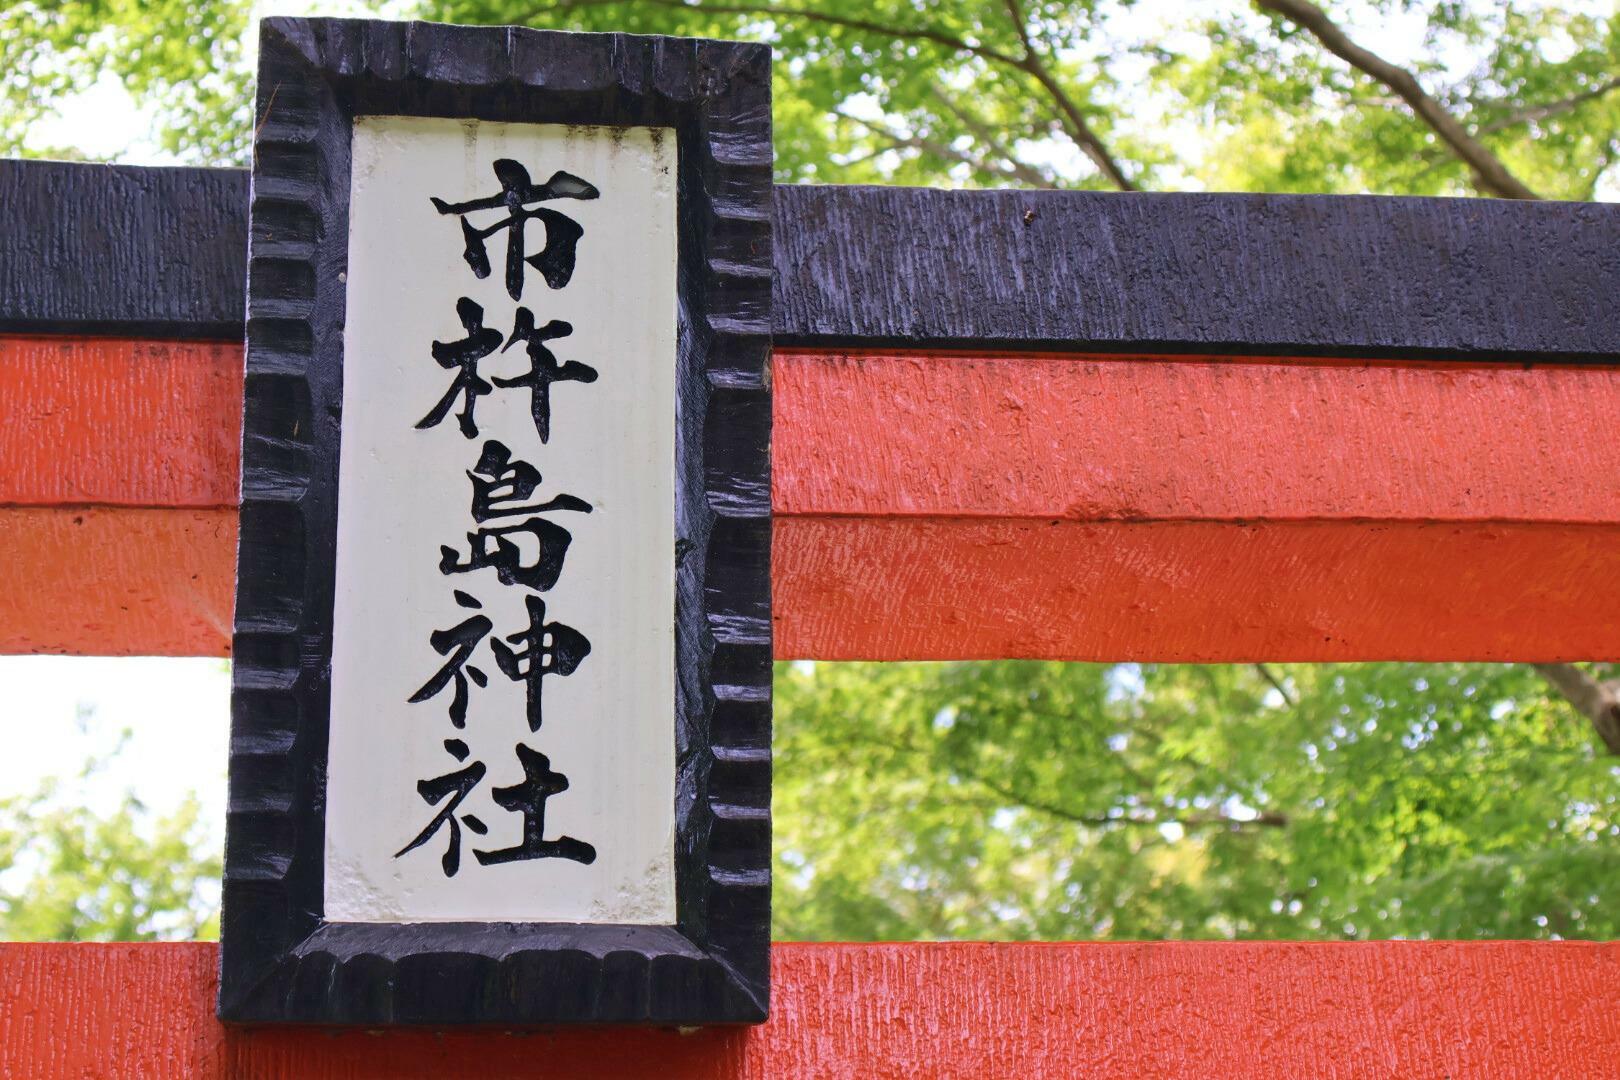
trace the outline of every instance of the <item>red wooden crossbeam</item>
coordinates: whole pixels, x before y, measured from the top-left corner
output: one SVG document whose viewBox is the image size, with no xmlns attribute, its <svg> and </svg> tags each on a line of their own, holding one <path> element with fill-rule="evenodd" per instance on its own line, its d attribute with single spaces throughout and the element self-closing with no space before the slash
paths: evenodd
<svg viewBox="0 0 1620 1080">
<path fill-rule="evenodd" d="M 1620 653 L 1620 448 L 1611 424 L 1620 411 L 1620 368 L 1030 354 L 1005 356 L 779 349 L 774 362 L 777 653 L 780 657 L 906 659 L 1031 657 L 1103 660 L 1608 659 Z M 217 655 L 229 649 L 241 384 L 237 344 L 0 336 L 0 461 L 0 568 L 13 586 L 0 599 L 0 652 Z"/>
<path fill-rule="evenodd" d="M 778 654 L 791 657 L 1168 659 L 1608 659 L 1620 652 L 1620 450 L 1609 433 L 1620 398 L 1613 208 L 1472 201 L 780 187 L 775 194 L 775 560 Z M 0 1076 L 411 1077 L 453 1075 L 731 1077 L 1228 1076 L 1611 1077 L 1620 1058 L 1620 945 L 1506 943 L 990 945 L 778 945 L 771 1022 L 752 1030 L 499 1033 L 225 1031 L 212 1019 L 216 953 L 211 945 L 0 945 Z M 241 372 L 241 331 L 246 185 L 240 172 L 24 163 L 0 164 L 0 201 L 14 257 L 0 267 L 0 328 L 50 338 L 0 338 L 0 652 L 221 654 L 229 647 Z M 1085 349 L 1251 351 L 1315 359 L 1085 356 Z M 931 351 L 885 354 L 892 341 Z"/>
<path fill-rule="evenodd" d="M 1075 1077 L 1384 1077 L 1482 1080 L 1611 1078 L 1620 1059 L 1620 1025 L 1613 1022 L 1620 944 L 1382 942 L 1359 944 L 1255 943 L 778 945 L 773 952 L 772 1014 L 768 1024 L 753 1029 L 567 1031 L 511 1037 L 479 1032 L 224 1030 L 213 1017 L 216 950 L 209 944 L 0 945 L 0 1075 L 22 1077 L 365 1078 L 658 1077 L 662 1080 L 759 1080 L 806 1077 L 892 1078 Z"/>
</svg>

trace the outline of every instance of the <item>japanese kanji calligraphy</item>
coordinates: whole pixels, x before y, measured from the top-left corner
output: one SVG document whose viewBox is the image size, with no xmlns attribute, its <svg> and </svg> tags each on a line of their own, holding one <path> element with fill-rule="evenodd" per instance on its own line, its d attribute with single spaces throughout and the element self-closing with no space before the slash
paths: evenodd
<svg viewBox="0 0 1620 1080">
<path fill-rule="evenodd" d="M 355 120 L 341 458 L 326 859 L 328 918 L 352 921 L 482 919 L 669 923 L 673 921 L 673 667 L 675 258 L 673 144 L 656 130 L 566 128 L 393 117 Z"/>
<path fill-rule="evenodd" d="M 430 201 L 440 214 L 460 215 L 465 245 L 464 259 L 477 277 L 486 278 L 491 272 L 484 241 L 499 230 L 508 230 L 504 282 L 512 300 L 522 296 L 525 264 L 539 270 L 547 285 L 554 289 L 565 287 L 574 272 L 577 245 L 584 231 L 575 219 L 545 207 L 527 208 L 527 204 L 557 199 L 597 199 L 600 193 L 591 183 L 559 170 L 543 185 L 532 185 L 527 169 L 520 162 L 503 158 L 493 162 L 493 171 L 501 186 L 499 194 L 452 203 L 434 196 Z M 524 224 L 538 218 L 545 230 L 545 245 L 537 254 L 527 255 L 524 245 Z M 468 220 L 469 213 L 504 208 L 509 214 L 480 230 Z"/>
</svg>

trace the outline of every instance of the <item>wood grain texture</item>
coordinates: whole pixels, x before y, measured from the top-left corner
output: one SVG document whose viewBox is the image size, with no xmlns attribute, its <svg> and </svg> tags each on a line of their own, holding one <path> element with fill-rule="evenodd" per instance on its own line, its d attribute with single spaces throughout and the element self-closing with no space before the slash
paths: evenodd
<svg viewBox="0 0 1620 1080">
<path fill-rule="evenodd" d="M 1212 661 L 1240 659 L 1577 659 L 1612 656 L 1618 651 L 1611 618 L 1620 570 L 1616 531 L 1568 525 L 1549 532 L 1508 525 L 1384 525 L 1349 530 L 1298 523 L 1062 524 L 783 518 L 776 524 L 777 656 L 784 658 L 1040 658 Z M 0 511 L 0 545 L 8 575 L 29 583 L 0 602 L 0 654 L 227 655 L 236 530 L 235 512 L 14 508 Z M 1070 572 L 1055 582 L 1043 567 L 1066 562 Z"/>
<path fill-rule="evenodd" d="M 942 191 L 888 187 L 785 186 L 777 188 L 776 343 L 966 345 L 978 347 L 1379 356 L 1602 358 L 1620 353 L 1620 327 L 1612 317 L 1613 296 L 1620 294 L 1620 206 L 1369 196 L 1138 194 L 1063 191 Z"/>
<path fill-rule="evenodd" d="M 243 358 L 240 344 L 72 338 L 65 336 L 0 336 L 0 402 L 4 402 L 0 434 L 0 504 L 140 506 L 187 508 L 233 507 L 237 505 Z"/>
<path fill-rule="evenodd" d="M 1564 660 L 1614 657 L 1620 650 L 1611 613 L 1620 601 L 1620 529 L 1593 526 L 1498 523 L 1092 522 L 779 517 L 774 525 L 775 653 L 779 658 L 864 659 L 1028 658 L 1213 662 L 1244 660 Z M 0 654 L 228 655 L 236 534 L 234 510 L 0 508 L 0 563 L 10 579 L 29 583 L 0 598 Z"/>
<path fill-rule="evenodd" d="M 226 1030 L 212 1016 L 216 950 L 210 944 L 0 945 L 0 1074 L 23 1077 L 297 1078 L 303 1080 L 406 1079 L 476 1074 L 482 1077 L 662 1077 L 668 1080 L 763 1080 L 775 1078 L 1197 1077 L 1441 1078 L 1475 1080 L 1611 1078 L 1620 1055 L 1620 1026 L 1612 1022 L 1620 945 L 1577 943 L 1171 943 L 1126 944 L 781 944 L 774 947 L 772 1017 L 754 1029 L 563 1031 L 518 1037 L 498 1032 Z"/>
<path fill-rule="evenodd" d="M 55 653 L 94 655 L 220 656 L 229 654 L 238 514 L 234 508 L 0 507 L 0 571 L 12 585 L 0 594 L 0 655 Z"/>
<path fill-rule="evenodd" d="M 773 359 L 778 438 L 773 498 L 777 515 L 1061 519 L 1067 521 L 1494 521 L 1620 523 L 1620 445 L 1607 418 L 1620 414 L 1620 368 L 1127 357 L 799 351 L 778 348 Z"/>
<path fill-rule="evenodd" d="M 780 350 L 774 361 L 776 655 L 789 658 L 1354 659 L 1598 659 L 1620 654 L 1612 613 L 1620 597 L 1620 445 L 1608 436 L 1608 417 L 1620 414 L 1620 368 L 1512 366 L 842 353 Z M 0 650 L 221 655 L 233 567 L 233 514 L 196 512 L 234 491 L 237 355 L 226 346 L 0 339 L 0 379 L 21 420 L 0 432 L 0 448 L 20 466 L 0 475 L 3 565 L 11 579 L 51 586 L 10 592 L 0 604 Z M 249 406 L 272 431 L 293 399 L 285 384 L 267 380 Z M 101 502 L 189 511 L 121 511 L 77 505 L 85 495 Z"/>
<path fill-rule="evenodd" d="M 1441 660 L 1516 661 L 1605 660 L 1620 657 L 1620 632 L 1612 615 L 1620 598 L 1620 529 L 1610 526 L 1389 522 L 1067 522 L 1060 520 L 782 517 L 776 522 L 777 655 L 784 658 L 895 660 L 1035 658 L 1060 660 L 1172 662 Z"/>
<path fill-rule="evenodd" d="M 1620 206 L 1389 197 L 934 190 L 795 185 L 775 189 L 774 332 L 777 342 L 1237 353 L 1600 360 L 1620 354 L 1620 323 L 1612 317 L 1612 298 L 1620 293 Z M 244 310 L 247 175 L 243 170 L 135 167 L 0 161 L 0 226 L 17 247 L 0 267 L 0 330 L 236 338 Z"/>
<path fill-rule="evenodd" d="M 1620 515 L 1620 442 L 1609 436 L 1607 417 L 1620 414 L 1620 368 L 1254 361 L 1184 358 L 826 352 L 778 349 L 772 362 L 777 427 L 773 500 L 777 516 L 1060 518 L 1067 520 L 1305 520 L 1520 521 L 1607 524 Z M 236 506 L 243 362 L 240 347 L 218 343 L 0 336 L 0 394 L 8 403 L 8 422 L 0 428 L 0 505 Z M 290 387 L 260 379 L 252 406 L 273 431 L 277 406 L 291 407 Z"/>
<path fill-rule="evenodd" d="M 0 231 L 6 238 L 6 259 L 0 263 L 0 329 L 56 333 L 99 332 L 177 338 L 241 338 L 247 218 L 247 176 L 243 170 L 125 166 L 40 161 L 0 160 Z"/>
</svg>

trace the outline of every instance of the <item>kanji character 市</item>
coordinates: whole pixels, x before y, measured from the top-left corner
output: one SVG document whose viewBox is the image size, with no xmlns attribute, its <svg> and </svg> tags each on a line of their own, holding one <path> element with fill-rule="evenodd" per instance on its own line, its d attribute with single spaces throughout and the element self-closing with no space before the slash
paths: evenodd
<svg viewBox="0 0 1620 1080">
<path fill-rule="evenodd" d="M 559 170 L 543 185 L 532 184 L 527 168 L 512 159 L 498 159 L 492 166 L 502 189 L 496 195 L 455 203 L 432 197 L 431 202 L 441 215 L 460 215 L 465 246 L 464 259 L 479 279 L 489 276 L 491 269 L 484 241 L 503 229 L 508 231 L 505 264 L 505 286 L 512 300 L 520 299 L 524 280 L 524 264 L 539 270 L 550 289 L 563 288 L 571 278 L 575 265 L 577 244 L 584 231 L 575 220 L 547 207 L 528 208 L 529 204 L 561 199 L 589 200 L 598 198 L 599 190 L 581 178 Z M 527 256 L 524 241 L 524 224 L 537 218 L 545 229 L 546 241 L 540 253 Z M 465 216 L 471 213 L 503 207 L 509 215 L 483 228 L 475 227 Z"/>
</svg>

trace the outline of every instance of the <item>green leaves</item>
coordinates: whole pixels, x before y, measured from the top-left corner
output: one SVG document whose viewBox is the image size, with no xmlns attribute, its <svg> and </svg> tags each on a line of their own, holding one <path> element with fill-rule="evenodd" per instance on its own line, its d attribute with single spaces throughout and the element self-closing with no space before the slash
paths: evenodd
<svg viewBox="0 0 1620 1080">
<path fill-rule="evenodd" d="M 1616 20 L 1591 16 L 1574 4 L 1437 3 L 1426 7 L 1379 0 L 1324 5 L 1357 42 L 1406 65 L 1433 96 L 1531 189 L 1548 198 L 1591 199 L 1620 148 L 1620 84 L 1602 89 L 1620 69 Z M 1213 153 L 1204 154 L 1197 172 L 1211 189 L 1452 195 L 1479 193 L 1469 169 L 1389 88 L 1327 55 L 1311 37 L 1282 19 L 1267 19 L 1262 29 L 1253 13 L 1234 7 L 1207 22 L 1208 56 L 1160 76 L 1167 92 L 1181 97 L 1216 130 Z M 1422 46 L 1413 49 L 1413 29 Z"/>
<path fill-rule="evenodd" d="M 249 4 L 233 0 L 25 0 L 0 12 L 0 98 L 0 153 L 16 156 L 33 150 L 62 156 L 62 148 L 31 147 L 27 139 L 29 129 L 51 113 L 62 97 L 85 90 L 107 75 L 120 82 L 155 118 L 159 143 L 186 159 L 203 164 L 241 163 L 246 160 L 251 126 L 251 72 L 247 59 Z M 131 144 L 152 133 L 131 130 L 126 137 Z"/>
<path fill-rule="evenodd" d="M 805 938 L 1616 936 L 1607 887 L 1617 868 L 1616 771 L 1583 722 L 1527 669 L 1476 665 L 1273 666 L 1268 677 L 1256 668 L 976 664 L 789 665 L 778 671 L 777 934 Z M 1216 5 L 1151 5 L 1112 0 L 832 0 L 689 2 L 681 0 L 426 0 L 420 14 L 450 21 L 759 39 L 773 45 L 778 180 L 976 186 L 1116 187 L 1114 177 L 1149 188 L 1458 195 L 1477 191 L 1471 172 L 1392 90 L 1328 53 L 1310 33 L 1235 0 Z M 1511 172 L 1544 197 L 1584 199 L 1614 189 L 1620 146 L 1620 21 L 1576 4 L 1341 0 L 1323 6 L 1358 43 L 1403 66 Z M 155 117 L 166 145 L 189 161 L 245 163 L 251 137 L 249 4 L 244 0 L 27 0 L 0 14 L 0 152 L 77 153 L 27 136 L 65 98 L 110 75 Z M 0 903 L 7 936 L 139 936 L 197 929 L 196 892 L 216 866 L 193 845 L 194 809 L 156 820 L 130 801 L 104 822 L 41 793 L 0 803 L 0 863 L 29 884 Z"/>
<path fill-rule="evenodd" d="M 940 5 L 904 0 L 540 0 L 424 0 L 415 9 L 424 17 L 461 22 L 745 38 L 774 45 L 778 179 L 965 186 L 1206 188 L 1212 190 L 1473 194 L 1472 172 L 1392 90 L 1333 56 L 1308 31 L 1235 0 L 1216 5 L 1162 6 L 1115 0 L 960 0 Z M 1339 0 L 1324 9 L 1359 44 L 1402 65 L 1514 174 L 1545 197 L 1586 199 L 1598 193 L 1620 154 L 1620 21 L 1572 2 L 1517 5 L 1476 0 L 1414 5 L 1396 0 Z M 246 0 L 27 0 L 0 15 L 0 151 L 76 154 L 74 147 L 45 148 L 25 136 L 61 99 L 109 76 L 119 80 L 155 119 L 163 145 L 190 161 L 243 163 L 250 143 L 251 7 Z"/>
<path fill-rule="evenodd" d="M 1620 922 L 1603 912 L 1604 880 L 1620 857 L 1620 783 L 1612 759 L 1598 757 L 1590 729 L 1526 668 L 1482 665 L 1289 665 L 1270 668 L 1295 705 L 1254 667 L 1001 663 L 784 665 L 777 674 L 777 934 L 810 939 L 956 938 L 1335 937 L 1612 935 Z"/>
<path fill-rule="evenodd" d="M 211 848 L 196 796 L 188 794 L 170 814 L 153 813 L 133 793 L 125 792 L 109 812 L 87 806 L 83 786 L 53 778 L 28 793 L 0 799 L 0 940 L 43 941 L 86 941 L 179 940 L 217 937 L 221 856 Z M 92 757 L 83 771 L 86 777 L 98 770 L 105 759 Z"/>
</svg>

